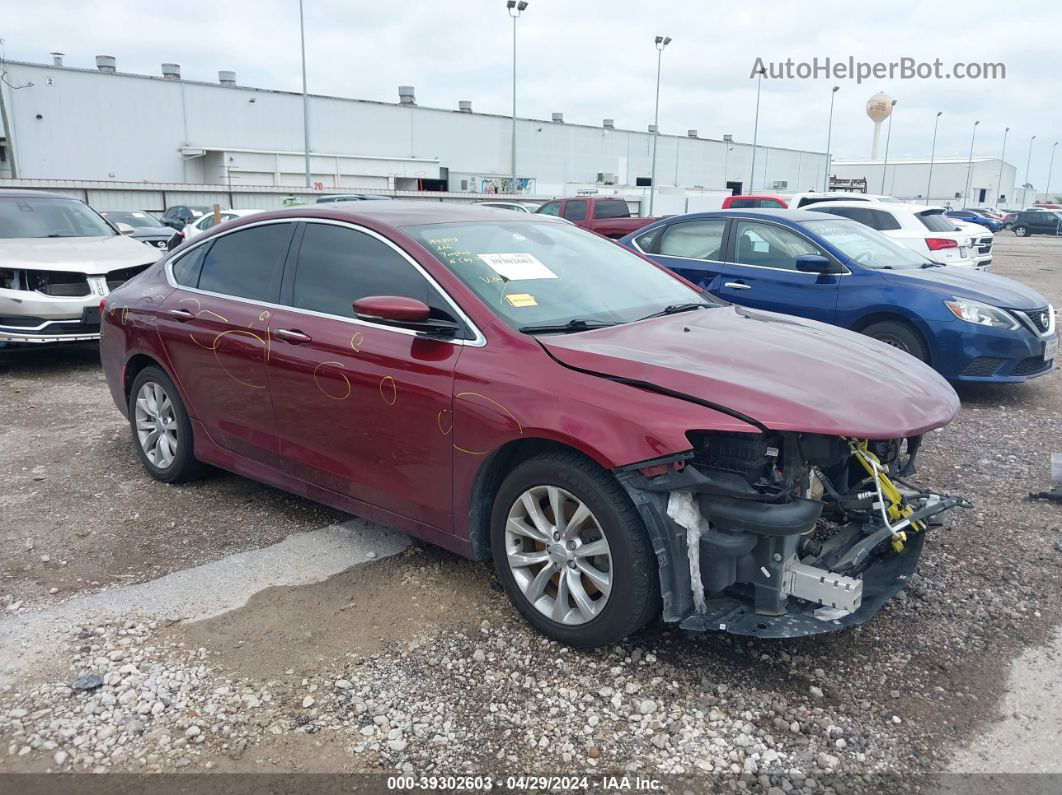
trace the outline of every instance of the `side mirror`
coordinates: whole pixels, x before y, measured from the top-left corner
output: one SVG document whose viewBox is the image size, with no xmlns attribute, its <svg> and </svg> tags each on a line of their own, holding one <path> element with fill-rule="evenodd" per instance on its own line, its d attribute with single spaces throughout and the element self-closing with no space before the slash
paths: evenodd
<svg viewBox="0 0 1062 795">
<path fill-rule="evenodd" d="M 807 273 L 828 274 L 843 273 L 843 268 L 839 265 L 825 256 L 817 255 L 800 255 L 795 262 L 796 270 Z"/>
<path fill-rule="evenodd" d="M 120 222 L 115 223 L 116 228 L 121 235 L 131 235 L 134 231 L 134 227 L 126 223 Z"/>
<path fill-rule="evenodd" d="M 184 223 L 178 219 L 172 218 L 167 219 L 161 219 L 162 223 L 178 231 L 182 230 L 184 227 Z"/>
<path fill-rule="evenodd" d="M 370 296 L 356 300 L 352 305 L 357 318 L 364 321 L 413 330 L 427 336 L 454 337 L 459 329 L 458 324 L 452 321 L 435 318 L 430 318 L 430 309 L 425 303 L 419 300 L 401 296 Z"/>
</svg>

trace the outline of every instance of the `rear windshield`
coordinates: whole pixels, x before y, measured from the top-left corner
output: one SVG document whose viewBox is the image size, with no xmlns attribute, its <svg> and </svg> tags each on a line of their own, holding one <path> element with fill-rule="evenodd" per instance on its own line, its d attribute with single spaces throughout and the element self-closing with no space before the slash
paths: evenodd
<svg viewBox="0 0 1062 795">
<path fill-rule="evenodd" d="M 935 232 L 954 232 L 956 229 L 954 222 L 947 217 L 943 211 L 930 210 L 914 214 L 924 226 L 929 230 Z"/>
</svg>

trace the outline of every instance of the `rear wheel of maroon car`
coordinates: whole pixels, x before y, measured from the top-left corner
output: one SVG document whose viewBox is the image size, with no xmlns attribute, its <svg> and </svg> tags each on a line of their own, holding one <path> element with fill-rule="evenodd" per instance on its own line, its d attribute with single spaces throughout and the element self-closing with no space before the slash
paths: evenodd
<svg viewBox="0 0 1062 795">
<path fill-rule="evenodd" d="M 547 636 L 574 647 L 591 648 L 613 643 L 641 628 L 659 612 L 657 562 L 639 514 L 624 491 L 609 474 L 585 457 L 575 452 L 547 454 L 530 459 L 513 470 L 500 486 L 493 508 L 491 530 L 492 551 L 497 572 L 511 600 L 528 621 Z"/>
<path fill-rule="evenodd" d="M 139 371 L 130 389 L 129 420 L 140 459 L 150 474 L 158 480 L 168 483 L 184 482 L 201 476 L 206 468 L 193 456 L 193 436 L 189 418 L 179 394 L 171 379 L 160 368 L 151 366 Z"/>
</svg>

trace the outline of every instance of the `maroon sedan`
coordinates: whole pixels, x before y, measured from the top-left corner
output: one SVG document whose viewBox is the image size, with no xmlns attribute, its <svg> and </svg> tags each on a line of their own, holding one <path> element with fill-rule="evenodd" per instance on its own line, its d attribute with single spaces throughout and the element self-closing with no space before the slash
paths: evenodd
<svg viewBox="0 0 1062 795">
<path fill-rule="evenodd" d="M 551 638 L 586 647 L 614 642 L 660 615 L 689 629 L 788 637 L 859 624 L 871 617 L 914 570 L 926 531 L 946 509 L 962 503 L 906 482 L 923 433 L 949 423 L 959 408 L 954 391 L 935 371 L 896 349 L 832 326 L 723 304 L 634 253 L 555 218 L 449 204 L 394 201 L 290 209 L 226 223 L 176 250 L 105 299 L 100 354 L 115 402 L 128 419 L 143 465 L 165 483 L 189 480 L 213 465 L 394 527 L 469 557 L 490 559 L 519 612 Z"/>
</svg>

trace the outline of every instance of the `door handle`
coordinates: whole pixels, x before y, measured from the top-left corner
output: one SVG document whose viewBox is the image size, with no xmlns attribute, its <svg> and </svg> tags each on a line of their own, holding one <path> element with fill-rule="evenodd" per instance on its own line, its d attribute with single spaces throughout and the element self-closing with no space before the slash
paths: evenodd
<svg viewBox="0 0 1062 795">
<path fill-rule="evenodd" d="M 277 329 L 272 332 L 275 337 L 293 344 L 299 344 L 311 342 L 312 338 L 299 330 Z"/>
<path fill-rule="evenodd" d="M 750 285 L 743 282 L 726 282 L 723 287 L 740 290 L 744 290 L 751 289 Z"/>
<path fill-rule="evenodd" d="M 179 322 L 186 322 L 195 319 L 195 314 L 187 309 L 181 308 L 167 309 L 167 314 L 175 319 Z"/>
</svg>

